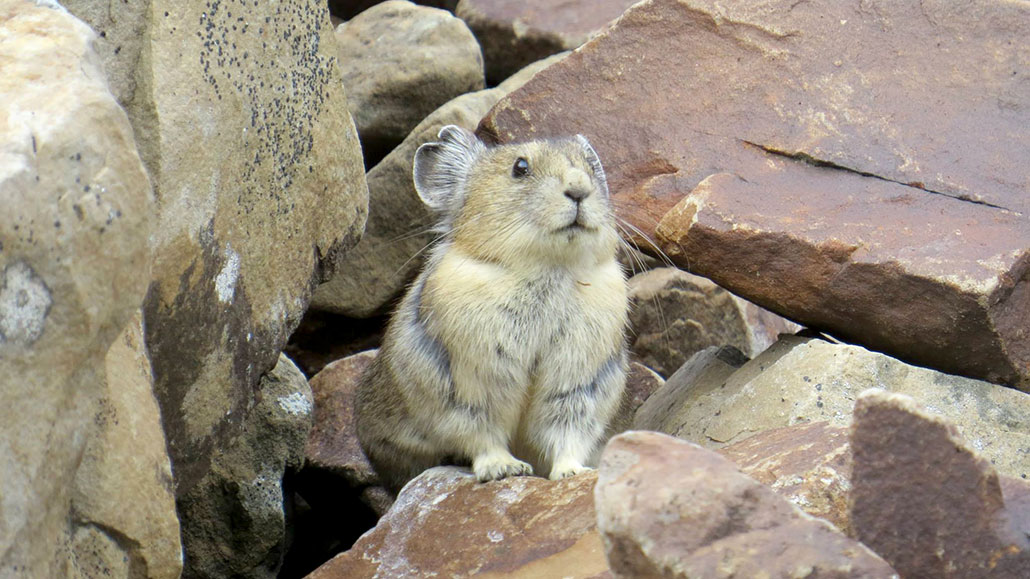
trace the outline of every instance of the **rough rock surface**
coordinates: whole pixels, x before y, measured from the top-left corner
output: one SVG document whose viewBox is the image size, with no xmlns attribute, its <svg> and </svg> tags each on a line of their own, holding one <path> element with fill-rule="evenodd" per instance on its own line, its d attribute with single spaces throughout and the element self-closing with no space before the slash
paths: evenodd
<svg viewBox="0 0 1030 579">
<path fill-rule="evenodd" d="M 466 21 L 481 45 L 489 84 L 495 85 L 530 63 L 556 53 L 577 48 L 634 4 L 634 0 L 579 0 L 555 2 L 547 0 L 531 0 L 519 2 L 500 0 L 460 0 L 455 10 L 456 15 Z"/>
<path fill-rule="evenodd" d="M 462 95 L 448 102 L 422 120 L 390 154 L 369 171 L 367 178 L 369 190 L 369 216 L 364 234 L 358 245 L 348 252 L 339 269 L 347 274 L 337 276 L 317 289 L 312 302 L 312 308 L 363 318 L 384 312 L 390 302 L 416 274 L 421 265 L 421 252 L 436 236 L 429 231 L 435 219 L 417 196 L 412 179 L 412 164 L 415 152 L 423 143 L 435 140 L 441 127 L 452 124 L 473 130 L 483 116 L 501 97 L 520 86 L 538 72 L 563 58 L 563 53 L 529 66 L 496 88 Z"/>
<path fill-rule="evenodd" d="M 335 32 L 349 108 L 361 139 L 366 161 L 380 159 L 402 140 L 423 119 L 435 109 L 459 95 L 483 89 L 485 85 L 482 54 L 475 38 L 464 22 L 445 10 L 415 5 L 405 0 L 389 0 L 363 11 L 354 18 L 338 26 Z"/>
<path fill-rule="evenodd" d="M 797 325 L 732 294 L 707 279 L 673 268 L 657 268 L 633 276 L 629 281 L 631 340 L 630 349 L 643 363 L 663 376 L 670 376 L 695 353 L 707 347 L 729 345 L 737 348 L 750 358 L 757 355 L 773 344 L 781 333 L 793 333 L 800 329 Z"/>
<path fill-rule="evenodd" d="M 75 534 L 72 543 L 74 566 L 82 577 L 139 577 L 177 579 L 182 571 L 183 559 L 171 467 L 152 381 L 150 365 L 143 341 L 142 313 L 138 311 L 106 354 L 106 384 L 80 464 L 75 476 L 72 498 Z M 96 549 L 98 543 L 109 548 Z"/>
<path fill-rule="evenodd" d="M 267 3 L 152 0 L 120 6 L 117 20 L 91 22 L 126 63 L 135 62 L 133 99 L 125 104 L 159 201 L 155 267 L 144 309 L 146 336 L 179 496 L 187 492 L 207 473 L 212 453 L 237 436 L 260 376 L 275 365 L 277 356 L 306 309 L 313 287 L 332 274 L 342 251 L 357 241 L 365 218 L 367 194 L 359 144 L 347 108 L 326 2 L 307 0 Z M 139 44 L 131 28 L 116 24 L 141 18 L 145 48 L 135 55 L 120 54 Z M 72 10 L 90 17 L 96 11 L 72 1 Z"/>
<path fill-rule="evenodd" d="M 1023 41 L 1030 33 L 1030 6 L 1021 2 L 881 2 L 817 0 L 727 4 L 713 0 L 656 0 L 635 5 L 608 30 L 498 104 L 479 129 L 502 140 L 580 132 L 596 143 L 622 218 L 653 234 L 676 264 L 705 276 L 738 295 L 792 319 L 912 362 L 950 372 L 1030 388 L 1030 196 L 1025 167 L 1030 166 L 1030 73 Z"/>
<path fill-rule="evenodd" d="M 739 441 L 757 432 L 788 425 L 825 420 L 837 425 L 848 425 L 858 393 L 872 387 L 880 387 L 911 396 L 931 410 L 957 423 L 971 444 L 1000 471 L 1015 477 L 1030 476 L 1030 401 L 1026 393 L 992 384 L 912 366 L 857 346 L 834 344 L 816 339 L 786 336 L 768 350 L 730 374 L 713 373 L 711 377 L 696 381 L 669 379 L 664 388 L 651 396 L 656 405 L 660 400 L 669 411 L 654 413 L 657 423 L 637 419 L 635 428 L 659 430 L 711 448 Z M 647 415 L 651 400 L 641 408 L 641 416 Z"/>
<path fill-rule="evenodd" d="M 0 401 L 0 576 L 53 577 L 74 574 L 71 501 L 73 484 L 104 389 L 105 355 L 143 300 L 149 273 L 150 252 L 148 239 L 155 201 L 126 116 L 106 85 L 98 58 L 91 46 L 96 34 L 53 2 L 0 0 L 0 157 Z"/>
<path fill-rule="evenodd" d="M 451 467 L 436 467 L 423 473 L 404 488 L 393 507 L 373 530 L 363 536 L 352 549 L 337 556 L 310 575 L 311 579 L 418 576 L 545 577 L 566 577 L 581 578 L 603 576 L 608 569 L 596 529 L 593 495 L 596 474 L 592 472 L 559 481 L 550 481 L 537 477 L 514 477 L 490 483 L 478 483 L 470 472 Z"/>
<path fill-rule="evenodd" d="M 612 571 L 618 577 L 790 577 L 821 576 L 846 577 L 896 577 L 889 565 L 860 543 L 846 537 L 827 522 L 809 516 L 765 486 L 740 473 L 726 458 L 697 446 L 658 433 L 629 432 L 612 439 L 603 454 L 595 493 L 598 525 Z"/>
<path fill-rule="evenodd" d="M 910 398 L 881 391 L 866 392 L 857 401 L 851 438 L 854 456 L 851 520 L 857 537 L 887 559 L 905 577 L 1030 577 L 1030 484 L 1021 479 L 1011 479 L 1003 486 L 996 471 L 963 442 L 954 425 L 919 408 Z"/>
<path fill-rule="evenodd" d="M 718 452 L 736 464 L 742 473 L 767 486 L 809 515 L 826 520 L 848 535 L 852 536 L 848 510 L 848 493 L 851 488 L 851 456 L 848 427 L 833 425 L 825 421 L 777 428 L 759 433 L 734 444 L 720 448 Z"/>
<path fill-rule="evenodd" d="M 305 445 L 313 420 L 313 399 L 311 390 L 301 371 L 284 355 L 280 355 L 278 365 L 262 378 L 257 390 L 257 402 L 244 422 L 242 434 L 213 458 L 211 469 L 201 481 L 180 497 L 178 505 L 183 527 L 183 540 L 186 552 L 185 577 L 276 577 L 286 549 L 286 516 L 284 510 L 283 478 L 286 471 L 297 471 L 302 466 Z"/>
<path fill-rule="evenodd" d="M 314 469 L 326 471 L 338 477 L 340 484 L 356 487 L 368 486 L 376 481 L 376 476 L 368 460 L 362 451 L 357 437 L 353 403 L 358 381 L 365 370 L 375 358 L 377 351 L 373 350 L 356 354 L 329 364 L 321 372 L 311 379 L 310 384 L 314 398 L 314 422 L 306 443 L 305 456 L 305 470 Z"/>
</svg>

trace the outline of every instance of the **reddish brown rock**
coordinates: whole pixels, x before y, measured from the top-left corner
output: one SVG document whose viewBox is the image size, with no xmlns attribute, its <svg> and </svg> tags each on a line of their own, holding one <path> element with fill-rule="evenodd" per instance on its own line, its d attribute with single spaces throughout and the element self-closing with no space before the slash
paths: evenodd
<svg viewBox="0 0 1030 579">
<path fill-rule="evenodd" d="M 631 350 L 645 364 L 663 376 L 670 376 L 695 353 L 709 346 L 732 345 L 750 357 L 756 356 L 774 343 L 781 333 L 795 333 L 799 328 L 796 324 L 735 296 L 709 280 L 675 268 L 660 268 L 634 275 L 629 281 L 631 340 Z"/>
<path fill-rule="evenodd" d="M 352 549 L 337 556 L 309 575 L 310 579 L 381 577 L 463 577 L 473 575 L 480 577 L 607 577 L 608 568 L 597 532 L 592 496 L 597 474 L 588 473 L 560 481 L 550 481 L 536 477 L 515 477 L 488 483 L 478 483 L 471 473 L 452 467 L 438 467 L 425 472 L 407 485 L 392 508 L 373 530 L 361 537 Z"/>
<path fill-rule="evenodd" d="M 740 471 L 768 487 L 808 514 L 829 521 L 846 534 L 851 535 L 848 515 L 848 492 L 851 486 L 851 453 L 849 443 L 849 428 L 823 421 L 778 428 L 762 432 L 737 443 L 722 448 L 717 451 L 736 464 Z"/>
<path fill-rule="evenodd" d="M 486 68 L 487 81 L 493 86 L 528 64 L 559 52 L 573 49 L 581 45 L 634 4 L 634 0 L 578 0 L 558 2 L 535 0 L 516 2 L 501 0 L 461 0 L 456 6 L 456 14 L 467 22 L 482 47 Z"/>
<path fill-rule="evenodd" d="M 713 1 L 656 0 L 635 5 L 613 27 L 497 105 L 479 129 L 503 141 L 581 132 L 597 145 L 620 216 L 656 238 L 676 264 L 707 277 L 743 297 L 797 321 L 911 361 L 956 373 L 1030 388 L 1030 193 L 1025 167 L 1030 166 L 1030 73 L 1022 48 L 1030 31 L 1030 5 L 1013 3 L 894 2 L 868 8 L 859 0 L 720 4 Z"/>
<path fill-rule="evenodd" d="M 1030 486 L 1024 480 L 1008 479 L 1004 485 L 990 463 L 965 446 L 954 425 L 921 409 L 908 397 L 875 390 L 863 394 L 857 402 L 851 437 L 854 458 L 851 518 L 855 535 L 879 553 L 906 577 L 1030 577 Z"/>
<path fill-rule="evenodd" d="M 353 404 L 355 391 L 361 375 L 375 357 L 376 350 L 356 354 L 329 364 L 309 382 L 314 396 L 314 424 L 310 432 L 306 448 L 305 469 L 315 469 L 327 471 L 338 477 L 351 486 L 362 487 L 375 483 L 376 476 L 362 450 L 357 437 Z"/>
<path fill-rule="evenodd" d="M 612 571 L 619 577 L 792 577 L 815 576 L 852 577 L 897 577 L 888 565 L 863 545 L 846 537 L 824 521 L 810 517 L 761 484 L 741 474 L 728 460 L 713 452 L 658 433 L 632 432 L 613 438 L 604 451 L 595 494 L 599 527 Z"/>
</svg>

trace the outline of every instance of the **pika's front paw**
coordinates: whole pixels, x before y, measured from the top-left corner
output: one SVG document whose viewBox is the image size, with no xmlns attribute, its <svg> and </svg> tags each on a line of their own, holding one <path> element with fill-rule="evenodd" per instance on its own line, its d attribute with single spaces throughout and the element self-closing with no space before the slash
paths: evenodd
<svg viewBox="0 0 1030 579">
<path fill-rule="evenodd" d="M 560 465 L 556 464 L 552 469 L 549 476 L 549 480 L 558 480 L 594 470 L 594 469 L 582 465 L 578 463 L 568 463 Z"/>
<path fill-rule="evenodd" d="M 511 476 L 533 475 L 532 465 L 519 460 L 507 453 L 497 453 L 478 457 L 473 462 L 473 470 L 480 481 L 498 480 Z"/>
</svg>

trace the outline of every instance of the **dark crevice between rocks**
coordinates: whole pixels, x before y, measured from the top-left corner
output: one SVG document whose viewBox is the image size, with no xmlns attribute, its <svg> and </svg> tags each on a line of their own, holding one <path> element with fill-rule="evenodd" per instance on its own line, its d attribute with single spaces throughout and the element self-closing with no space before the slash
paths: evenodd
<svg viewBox="0 0 1030 579">
<path fill-rule="evenodd" d="M 376 525 L 379 516 L 361 498 L 362 489 L 355 488 L 337 476 L 325 471 L 314 469 L 303 469 L 290 477 L 288 485 L 293 492 L 288 495 L 291 503 L 286 508 L 291 512 L 288 541 L 289 547 L 278 575 L 279 579 L 298 579 L 307 575 L 339 553 L 348 550 L 359 537 Z"/>
<path fill-rule="evenodd" d="M 983 201 L 926 188 L 923 184 L 902 182 L 875 174 L 848 167 L 814 157 L 802 151 L 790 152 L 743 139 L 739 140 L 746 145 L 757 148 L 767 153 L 797 161 L 816 167 L 838 170 L 864 177 L 868 177 L 914 189 L 930 194 L 944 196 L 956 200 L 1007 211 L 1017 212 L 1008 208 Z"/>
</svg>

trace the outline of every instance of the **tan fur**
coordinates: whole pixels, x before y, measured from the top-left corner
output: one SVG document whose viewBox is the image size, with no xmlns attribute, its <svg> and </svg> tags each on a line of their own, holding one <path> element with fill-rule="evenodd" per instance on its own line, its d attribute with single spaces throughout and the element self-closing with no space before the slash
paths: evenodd
<svg viewBox="0 0 1030 579">
<path fill-rule="evenodd" d="M 581 472 L 592 455 L 621 396 L 625 378 L 626 282 L 615 256 L 618 240 L 603 173 L 592 148 L 581 138 L 484 148 L 473 136 L 452 126 L 441 130 L 441 142 L 422 147 L 416 157 L 415 181 L 421 196 L 444 213 L 445 237 L 430 253 L 425 268 L 404 297 L 388 327 L 380 353 L 359 386 L 357 410 L 359 440 L 383 481 L 395 490 L 424 469 L 449 459 L 469 463 L 481 481 L 541 471 L 554 480 Z M 514 177 L 512 166 L 520 156 L 528 161 L 529 175 Z M 577 218 L 583 227 L 567 229 Z"/>
</svg>

